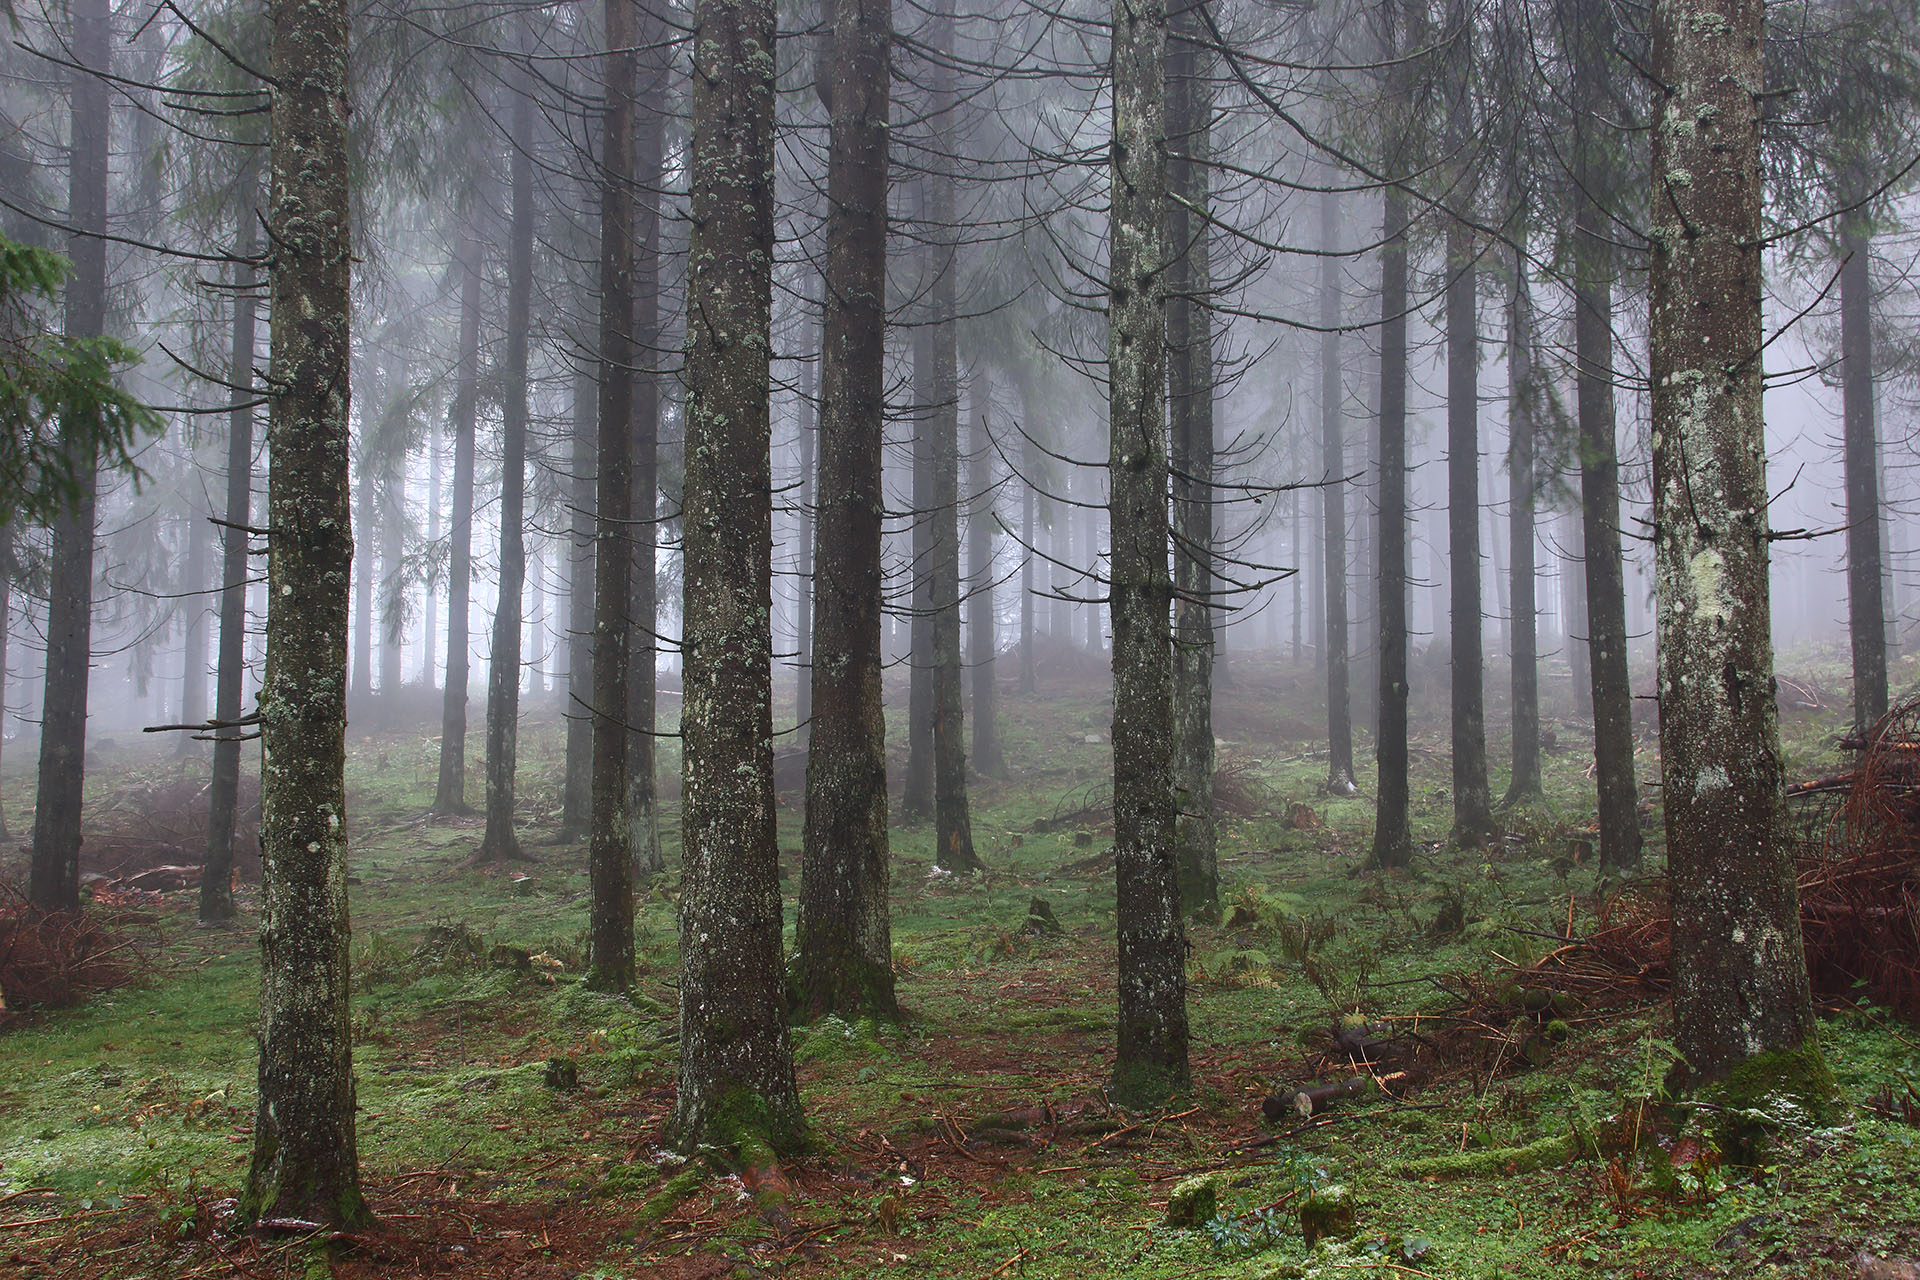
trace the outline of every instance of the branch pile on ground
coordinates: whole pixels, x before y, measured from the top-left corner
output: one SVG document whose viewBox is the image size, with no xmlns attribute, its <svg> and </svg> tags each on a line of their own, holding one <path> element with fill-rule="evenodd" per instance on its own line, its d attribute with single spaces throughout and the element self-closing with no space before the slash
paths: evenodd
<svg viewBox="0 0 1920 1280">
<path fill-rule="evenodd" d="M 136 929 L 146 918 L 137 912 L 121 910 L 45 913 L 30 905 L 17 885 L 0 881 L 0 1031 L 36 1008 L 57 1008 L 74 1006 L 90 992 L 119 988 L 149 969 L 151 960 Z"/>
<path fill-rule="evenodd" d="M 1802 930 L 1809 975 L 1816 993 L 1851 997 L 1863 983 L 1877 1000 L 1908 1019 L 1920 1020 L 1920 698 L 1898 705 L 1869 732 L 1840 745 L 1860 753 L 1852 770 L 1793 785 L 1788 793 L 1795 798 L 1836 795 L 1843 797 L 1821 833 L 1808 841 L 1797 861 Z M 1670 922 L 1665 881 L 1649 880 L 1624 886 L 1602 909 L 1596 929 L 1585 939 L 1572 940 L 1519 972 L 1521 985 L 1596 995 L 1644 995 L 1665 989 L 1669 979 Z"/>
</svg>

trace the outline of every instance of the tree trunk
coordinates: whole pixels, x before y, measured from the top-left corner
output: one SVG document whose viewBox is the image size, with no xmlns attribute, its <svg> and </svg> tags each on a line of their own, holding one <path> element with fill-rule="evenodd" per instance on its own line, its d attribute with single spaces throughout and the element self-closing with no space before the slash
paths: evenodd
<svg viewBox="0 0 1920 1280">
<path fill-rule="evenodd" d="M 1115 0 L 1111 11 L 1113 100 L 1110 164 L 1108 339 L 1111 536 L 1110 586 L 1113 609 L 1113 803 L 1118 945 L 1118 1050 L 1112 1090 L 1126 1106 L 1151 1106 L 1189 1085 L 1184 969 L 1186 944 L 1176 842 L 1174 681 L 1170 605 L 1166 384 L 1167 350 L 1167 196 L 1165 59 L 1168 21 L 1163 0 Z"/>
<path fill-rule="evenodd" d="M 984 777 L 999 778 L 1007 776 L 998 736 L 995 675 L 998 640 L 996 611 L 995 540 L 998 524 L 995 500 L 994 453 L 987 416 L 988 396 L 983 393 L 971 443 L 968 484 L 971 491 L 968 522 L 969 625 L 972 745 L 973 768 Z"/>
<path fill-rule="evenodd" d="M 806 1016 L 835 1012 L 897 1017 L 888 912 L 889 846 L 881 656 L 884 391 L 891 5 L 884 0 L 824 0 L 831 27 L 831 66 L 817 86 L 831 111 L 822 346 L 819 472 L 810 701 L 813 723 L 807 758 L 804 846 L 794 982 L 797 1011 Z"/>
<path fill-rule="evenodd" d="M 15 551 L 16 525 L 10 519 L 0 522 L 0 741 L 4 740 L 7 699 L 8 656 L 11 621 L 11 600 L 15 578 Z M 0 802 L 0 841 L 10 841 L 12 837 L 5 820 L 4 804 Z"/>
<path fill-rule="evenodd" d="M 241 719 L 245 672 L 247 548 L 246 527 L 251 525 L 254 409 L 249 403 L 253 388 L 258 306 L 252 272 L 235 266 L 233 323 L 228 378 L 236 405 L 228 414 L 226 525 L 221 531 L 222 553 L 218 654 L 214 717 L 223 727 Z M 231 884 L 243 731 L 235 726 L 216 729 L 209 793 L 209 819 L 206 856 L 199 894 L 199 918 L 202 923 L 226 922 L 234 913 Z M 256 171 L 250 167 L 241 188 L 245 195 L 237 208 L 236 256 L 244 262 L 257 252 Z"/>
<path fill-rule="evenodd" d="M 1181 911 L 1188 917 L 1212 923 L 1220 918 L 1217 836 L 1213 792 L 1216 752 L 1212 721 L 1215 582 L 1213 569 L 1214 351 L 1210 310 L 1211 275 L 1208 162 L 1211 158 L 1212 93 L 1203 0 L 1174 0 L 1165 70 L 1166 127 L 1169 145 L 1167 176 L 1174 196 L 1165 213 L 1171 258 L 1166 303 L 1172 466 L 1176 843 Z"/>
<path fill-rule="evenodd" d="M 642 194 L 635 211 L 638 252 L 634 268 L 634 353 L 641 366 L 634 379 L 632 428 L 631 561 L 629 566 L 627 723 L 630 727 L 627 762 L 629 852 L 635 869 L 651 874 L 664 871 L 658 816 L 655 741 L 657 666 L 657 570 L 656 566 L 658 459 L 661 389 L 655 369 L 662 346 L 659 297 L 661 220 L 658 193 L 663 185 L 664 117 L 657 109 L 636 116 L 636 183 Z M 642 8 L 642 45 L 657 49 L 665 34 Z M 664 68 L 651 67 L 655 81 L 640 100 L 658 102 L 664 98 Z"/>
<path fill-rule="evenodd" d="M 1032 443 L 1023 435 L 1020 466 L 1021 524 L 1022 559 L 1021 564 L 1019 687 L 1021 694 L 1030 697 L 1037 692 L 1035 664 L 1036 603 L 1035 599 L 1038 526 L 1036 522 L 1034 483 L 1037 461 Z"/>
<path fill-rule="evenodd" d="M 1384 196 L 1381 303 L 1378 510 L 1376 553 L 1378 640 L 1377 664 L 1378 684 L 1376 754 L 1378 773 L 1375 827 L 1369 862 L 1377 868 L 1405 866 L 1412 858 L 1408 735 L 1407 482 L 1406 452 L 1407 384 L 1408 211 L 1405 193 L 1389 187 Z"/>
<path fill-rule="evenodd" d="M 932 582 L 932 494 L 933 490 L 936 338 L 930 314 L 923 313 L 913 335 L 913 399 L 916 405 L 911 446 L 912 526 L 910 540 L 909 706 L 906 722 L 906 758 L 900 816 L 907 821 L 922 821 L 935 815 L 934 721 L 936 684 Z M 925 209 L 930 202 L 925 190 L 928 179 L 922 178 L 921 208 Z M 932 272 L 941 268 L 928 249 L 923 249 Z"/>
<path fill-rule="evenodd" d="M 583 364 L 576 367 L 572 383 L 572 435 L 568 499 L 571 507 L 568 542 L 567 703 L 564 711 L 566 728 L 561 830 L 556 839 L 562 843 L 582 840 L 590 831 L 592 786 L 593 698 L 593 648 L 595 593 L 596 385 L 592 370 Z"/>
<path fill-rule="evenodd" d="M 503 444 L 499 548 L 499 588 L 493 624 L 486 711 L 485 830 L 476 861 L 524 858 L 514 827 L 518 711 L 520 691 L 525 574 L 525 480 L 534 221 L 532 148 L 533 142 L 533 107 L 528 86 L 516 76 L 510 110 L 510 170 L 511 204 L 508 252 L 506 346 L 503 385 Z"/>
<path fill-rule="evenodd" d="M 206 515 L 189 505 L 188 547 L 183 586 L 186 596 L 186 625 L 184 630 L 182 695 L 179 722 L 191 724 L 203 723 L 208 715 L 209 622 L 211 613 L 201 592 L 206 590 L 209 575 L 208 562 L 211 557 L 213 525 Z M 198 749 L 192 737 L 179 736 L 179 748 L 183 755 Z"/>
<path fill-rule="evenodd" d="M 1626 654 L 1626 625 L 1613 374 L 1611 250 L 1599 197 L 1608 183 L 1601 148 L 1612 144 L 1593 135 L 1601 125 L 1604 42 L 1611 39 L 1603 24 L 1589 24 L 1576 39 L 1575 100 L 1583 108 L 1576 115 L 1575 301 L 1576 389 L 1580 441 L 1586 621 L 1594 722 L 1600 856 L 1604 866 L 1627 869 L 1640 865 L 1641 847 L 1633 758 L 1632 697 Z"/>
<path fill-rule="evenodd" d="M 1847 522 L 1848 587 L 1855 727 L 1862 732 L 1873 726 L 1888 710 L 1886 623 L 1882 577 L 1881 505 L 1874 397 L 1874 349 L 1871 314 L 1870 231 L 1865 216 L 1856 212 L 1843 218 L 1840 287 L 1844 452 Z"/>
<path fill-rule="evenodd" d="M 1523 241 L 1514 251 L 1514 276 L 1509 315 L 1508 350 L 1508 435 L 1511 650 L 1512 776 L 1502 804 L 1509 806 L 1531 802 L 1542 797 L 1537 637 L 1535 512 L 1539 489 L 1535 459 L 1537 391 L 1533 358 L 1532 307 L 1526 278 L 1527 251 Z"/>
<path fill-rule="evenodd" d="M 1448 502 L 1450 578 L 1449 629 L 1451 669 L 1453 840 L 1462 847 L 1477 848 L 1484 844 L 1493 827 L 1485 732 L 1482 573 L 1480 538 L 1477 288 L 1473 235 L 1457 220 L 1449 225 L 1447 237 L 1449 280 L 1446 302 L 1448 358 Z"/>
<path fill-rule="evenodd" d="M 1320 196 L 1320 236 L 1322 253 L 1319 279 L 1321 462 L 1321 508 L 1325 601 L 1324 667 L 1326 672 L 1329 760 L 1325 790 L 1332 796 L 1356 795 L 1351 701 L 1346 510 L 1346 454 L 1344 431 L 1342 368 L 1340 364 L 1341 260 L 1333 255 L 1339 247 L 1340 199 L 1330 190 Z"/>
<path fill-rule="evenodd" d="M 689 325 L 685 367 L 683 814 L 684 864 L 680 927 L 681 1071 L 668 1140 L 683 1153 L 703 1144 L 791 1150 L 806 1142 L 784 1009 L 776 810 L 772 779 L 769 350 L 774 218 L 775 7 L 770 0 L 697 0 L 693 15 L 688 310 L 702 322 Z"/>
<path fill-rule="evenodd" d="M 457 256 L 457 268 L 461 273 L 460 333 L 455 395 L 451 410 L 451 427 L 454 439 L 454 471 L 449 530 L 448 637 L 436 795 L 431 812 L 444 817 L 472 813 L 464 798 L 468 695 L 470 680 L 470 596 L 472 576 L 472 535 L 479 352 L 481 250 L 468 222 Z"/>
<path fill-rule="evenodd" d="M 1760 169 L 1763 9 L 1744 0 L 1713 0 L 1686 5 L 1656 0 L 1651 17 L 1653 80 L 1667 89 L 1657 101 L 1652 133 L 1654 203 L 1651 242 L 1651 382 L 1663 798 L 1668 845 L 1676 1044 L 1692 1084 L 1726 1080 L 1725 1100 L 1737 1109 L 1789 1098 L 1820 1123 L 1836 1094 L 1818 1045 L 1801 936 L 1793 843 L 1786 818 L 1770 632 L 1768 503 L 1762 397 L 1762 195 Z"/>
<path fill-rule="evenodd" d="M 362 420 L 358 453 L 358 482 L 354 490 L 354 526 L 359 543 L 354 559 L 353 646 L 351 699 L 358 715 L 371 713 L 374 598 L 373 576 L 376 560 L 371 543 L 376 529 L 371 424 Z"/>
<path fill-rule="evenodd" d="M 808 359 L 801 364 L 799 401 L 796 407 L 800 479 L 798 510 L 795 535 L 797 566 L 796 624 L 796 741 L 802 747 L 810 746 L 812 710 L 812 665 L 814 621 L 817 466 L 816 439 L 819 418 L 815 361 Z M 817 352 L 825 347 L 823 325 L 814 348 Z M 808 311 L 812 310 L 813 300 L 808 298 Z"/>
<path fill-rule="evenodd" d="M 40 746 L 28 894 L 31 905 L 44 912 L 77 911 L 94 572 L 96 459 L 89 451 L 73 460 L 79 497 L 53 521 L 48 587 L 50 596 Z M 107 72 L 111 57 L 110 10 L 105 0 L 76 0 L 71 11 L 71 127 L 68 219 L 75 229 L 67 249 L 73 268 L 66 287 L 64 328 L 68 337 L 87 338 L 104 335 L 107 299 L 105 241 L 108 189 L 110 112 L 108 82 L 84 67 Z"/>
<path fill-rule="evenodd" d="M 262 894 L 258 1092 L 251 1168 L 236 1215 L 242 1224 L 289 1216 L 346 1228 L 370 1217 L 358 1181 L 351 1046 L 345 761 L 345 662 L 353 546 L 349 504 L 350 267 L 349 166 L 346 140 L 348 12 L 338 0 L 270 0 L 272 95 L 269 230 L 272 256 L 270 325 L 267 655 L 259 703 L 262 731 Z"/>
<path fill-rule="evenodd" d="M 401 714 L 396 699 L 402 683 L 402 646 L 404 637 L 406 584 L 403 568 L 406 522 L 405 484 L 407 456 L 404 419 L 393 420 L 406 413 L 409 393 L 407 366 L 403 359 L 397 360 L 391 374 L 389 418 L 381 443 L 379 516 L 380 564 L 380 608 L 379 667 L 380 689 L 388 720 Z"/>
<path fill-rule="evenodd" d="M 444 452 L 440 433 L 431 422 L 426 425 L 428 464 L 427 543 L 436 549 L 442 534 L 442 510 L 444 475 Z M 437 640 L 439 621 L 439 594 L 430 576 L 423 597 L 422 652 L 422 683 L 428 691 L 434 690 L 437 662 Z"/>
<path fill-rule="evenodd" d="M 635 535 L 626 519 L 633 509 L 634 286 L 638 7 L 625 0 L 604 0 L 606 95 L 601 133 L 599 370 L 591 720 L 592 742 L 590 856 L 589 988 L 622 993 L 631 986 L 634 967 L 634 877 L 629 830 L 629 765 L 630 601 Z"/>
</svg>

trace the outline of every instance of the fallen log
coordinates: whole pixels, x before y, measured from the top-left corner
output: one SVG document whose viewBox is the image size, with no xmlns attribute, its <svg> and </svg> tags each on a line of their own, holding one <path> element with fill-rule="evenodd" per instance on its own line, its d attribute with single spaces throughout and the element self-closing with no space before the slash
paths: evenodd
<svg viewBox="0 0 1920 1280">
<path fill-rule="evenodd" d="M 1347 1098 L 1367 1096 L 1374 1088 L 1374 1082 L 1366 1076 L 1356 1076 L 1340 1083 L 1310 1087 L 1271 1094 L 1263 1101 L 1262 1110 L 1266 1119 L 1277 1122 L 1292 1116 L 1307 1119 Z"/>
</svg>

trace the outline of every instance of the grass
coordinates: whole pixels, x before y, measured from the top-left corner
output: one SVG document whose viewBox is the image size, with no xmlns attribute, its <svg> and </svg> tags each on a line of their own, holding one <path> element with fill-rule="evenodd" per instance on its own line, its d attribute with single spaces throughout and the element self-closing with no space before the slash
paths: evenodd
<svg viewBox="0 0 1920 1280">
<path fill-rule="evenodd" d="M 782 1171 L 791 1188 L 774 1209 L 727 1179 L 682 1177 L 650 1223 L 639 1212 L 683 1169 L 657 1147 L 677 1073 L 674 875 L 649 886 L 635 916 L 643 976 L 631 1001 L 580 988 L 587 906 L 584 847 L 538 843 L 555 824 L 561 727 L 550 706 L 529 715 L 521 754 L 532 865 L 467 869 L 478 822 L 427 823 L 432 757 L 416 735 L 357 736 L 349 743 L 360 1154 L 381 1227 L 306 1260 L 322 1274 L 661 1275 L 1221 1276 L 1842 1276 L 1856 1250 L 1920 1252 L 1920 1158 L 1913 1129 L 1858 1105 L 1915 1070 L 1915 1033 L 1867 1007 L 1829 1014 L 1822 1039 L 1851 1108 L 1834 1129 L 1785 1132 L 1756 1169 L 1672 1162 L 1662 1147 L 1693 1137 L 1675 1126 L 1620 1137 L 1670 1062 L 1660 1007 L 1528 1009 L 1512 1001 L 1510 970 L 1587 924 L 1608 883 L 1569 853 L 1593 814 L 1578 724 L 1562 722 L 1542 801 L 1514 814 L 1490 851 L 1450 849 L 1443 704 L 1416 703 L 1415 822 L 1422 855 L 1405 875 L 1362 874 L 1371 798 L 1325 799 L 1312 674 L 1236 653 L 1220 726 L 1227 756 L 1256 786 L 1260 812 L 1220 826 L 1228 925 L 1193 933 L 1194 1092 L 1160 1116 L 1118 1117 L 1099 1130 L 1039 1125 L 978 1140 L 980 1121 L 1044 1103 L 1073 1116 L 1101 1114 L 1113 1040 L 1112 873 L 1086 867 L 1111 835 L 1097 809 L 1108 766 L 1104 688 L 1092 680 L 999 700 L 1010 779 L 976 781 L 974 833 L 991 871 L 972 881 L 932 877 L 928 830 L 896 830 L 892 907 L 903 1026 L 830 1020 L 795 1032 L 796 1061 L 818 1151 Z M 163 939 L 154 980 L 30 1022 L 0 1036 L 0 1269 L 50 1276 L 206 1276 L 288 1265 L 288 1246 L 229 1242 L 210 1229 L 244 1175 L 252 1118 L 256 951 L 247 929 L 199 930 L 186 893 L 152 903 Z M 1329 1026 L 1352 1012 L 1442 1045 L 1396 1103 L 1376 1095 L 1309 1128 L 1261 1122 L 1265 1094 L 1349 1073 L 1327 1054 Z M 1296 1229 L 1297 1205 L 1335 1185 L 1357 1204 L 1357 1234 L 1309 1252 Z M 1786 717 L 1789 770 L 1807 776 L 1830 765 L 1840 711 Z M 1220 1216 L 1197 1231 L 1164 1226 L 1165 1202 L 1178 1181 L 1221 1170 Z M 1844 689 L 1833 654 L 1790 654 L 1782 668 L 1813 687 Z M 1032 938 L 1020 929 L 1034 896 L 1051 903 L 1064 935 Z M 15 820 L 26 812 L 27 760 L 13 751 L 4 783 Z M 782 805 L 787 887 L 797 887 L 798 808 Z M 199 767 L 121 750 L 127 773 Z M 1311 805 L 1325 825 L 1297 831 L 1281 821 L 1292 801 Z M 123 779 L 104 769 L 88 780 L 99 808 Z M 496 945 L 532 953 L 531 967 L 495 967 Z M 1655 744 L 1643 736 L 1641 777 L 1656 773 Z M 1497 700 L 1492 760 L 1505 760 Z"/>
</svg>

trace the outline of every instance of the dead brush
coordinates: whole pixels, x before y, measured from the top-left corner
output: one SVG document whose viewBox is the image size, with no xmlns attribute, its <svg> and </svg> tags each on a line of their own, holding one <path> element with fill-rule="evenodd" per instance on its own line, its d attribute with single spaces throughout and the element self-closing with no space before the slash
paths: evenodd
<svg viewBox="0 0 1920 1280">
<path fill-rule="evenodd" d="M 152 920 L 144 913 L 124 908 L 95 908 L 87 911 L 46 913 L 30 904 L 17 884 L 0 881 L 0 1029 L 4 1029 L 37 1008 L 66 1008 L 77 1004 L 92 992 L 120 988 L 151 971 Z"/>
</svg>

